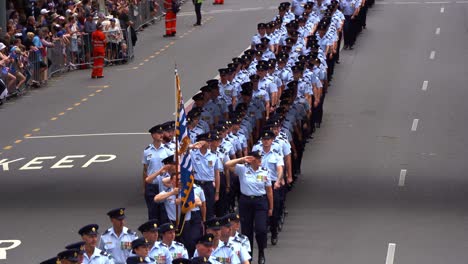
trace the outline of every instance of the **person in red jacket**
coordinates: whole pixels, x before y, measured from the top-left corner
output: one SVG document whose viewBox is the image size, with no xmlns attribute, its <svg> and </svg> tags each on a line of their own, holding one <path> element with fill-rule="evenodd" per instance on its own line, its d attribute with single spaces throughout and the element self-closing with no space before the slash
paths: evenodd
<svg viewBox="0 0 468 264">
<path fill-rule="evenodd" d="M 102 32 L 103 26 L 101 23 L 98 23 L 96 29 L 97 27 L 96 31 L 93 32 L 91 37 L 92 41 L 93 49 L 93 57 L 94 61 L 93 64 L 93 68 L 91 76 L 93 78 L 103 78 L 103 72 L 105 53 L 106 42 L 106 37 L 104 33 Z"/>
<path fill-rule="evenodd" d="M 174 37 L 176 34 L 176 18 L 177 20 L 176 13 L 173 11 L 172 6 L 172 1 L 174 0 L 165 0 L 164 3 L 164 7 L 166 11 L 165 22 L 166 34 L 162 36 L 165 37 Z"/>
</svg>

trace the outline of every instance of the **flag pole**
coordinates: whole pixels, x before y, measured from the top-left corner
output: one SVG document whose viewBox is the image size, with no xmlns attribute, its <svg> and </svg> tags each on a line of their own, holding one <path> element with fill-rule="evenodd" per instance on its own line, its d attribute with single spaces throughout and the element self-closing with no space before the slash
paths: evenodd
<svg viewBox="0 0 468 264">
<path fill-rule="evenodd" d="M 179 116 L 179 112 L 180 110 L 178 109 L 180 104 L 180 94 L 179 87 L 180 87 L 178 75 L 177 65 L 175 62 L 175 102 L 176 100 L 175 107 L 175 116 L 176 130 L 175 151 L 175 157 L 176 169 L 175 174 L 176 172 L 176 177 L 175 188 L 179 187 L 179 145 L 178 139 L 180 131 Z M 176 224 L 175 224 L 178 229 L 179 225 L 179 206 L 175 202 L 176 210 Z M 179 198 L 179 191 L 176 195 L 176 202 Z"/>
</svg>

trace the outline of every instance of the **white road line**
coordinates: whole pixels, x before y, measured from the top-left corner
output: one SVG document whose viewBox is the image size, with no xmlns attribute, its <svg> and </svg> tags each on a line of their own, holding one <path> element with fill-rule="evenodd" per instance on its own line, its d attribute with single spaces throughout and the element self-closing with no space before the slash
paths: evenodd
<svg viewBox="0 0 468 264">
<path fill-rule="evenodd" d="M 385 264 L 393 264 L 394 262 L 395 249 L 396 245 L 395 243 L 389 243 L 387 253 L 386 260 Z"/>
<path fill-rule="evenodd" d="M 394 2 L 394 4 L 400 4 L 404 5 L 409 4 L 422 4 L 419 2 L 414 2 L 408 1 L 410 2 Z"/>
<path fill-rule="evenodd" d="M 440 27 L 436 28 L 435 34 L 438 35 L 440 34 Z"/>
<path fill-rule="evenodd" d="M 263 9 L 263 7 L 254 7 L 250 8 L 241 8 L 238 10 L 242 11 L 246 11 L 259 10 Z"/>
<path fill-rule="evenodd" d="M 457 1 L 454 3 L 468 3 L 468 1 Z"/>
<path fill-rule="evenodd" d="M 428 86 L 428 82 L 426 79 L 424 82 L 423 80 L 422 89 L 424 91 L 426 91 Z"/>
<path fill-rule="evenodd" d="M 441 7 L 440 12 L 443 13 L 444 13 L 445 9 L 444 7 Z"/>
<path fill-rule="evenodd" d="M 79 137 L 83 137 L 102 136 L 115 136 L 134 135 L 147 135 L 150 133 L 142 133 L 136 132 L 138 133 L 106 133 L 86 134 L 78 134 L 64 135 L 60 135 L 40 136 L 34 136 L 26 137 L 26 139 L 37 139 L 56 138 L 60 138 Z"/>
<path fill-rule="evenodd" d="M 449 4 L 452 2 L 448 1 L 434 1 L 430 2 L 432 1 L 428 1 L 424 3 L 431 4 Z"/>
<path fill-rule="evenodd" d="M 434 60 L 436 52 L 435 51 L 431 51 L 430 55 L 430 59 L 433 60 Z"/>
<path fill-rule="evenodd" d="M 417 129 L 418 124 L 419 120 L 420 119 L 414 119 L 412 124 L 411 131 L 416 131 Z"/>
<path fill-rule="evenodd" d="M 398 185 L 399 186 L 401 187 L 405 185 L 405 180 L 407 171 L 406 169 L 402 169 L 400 172 L 400 175 Z"/>
</svg>

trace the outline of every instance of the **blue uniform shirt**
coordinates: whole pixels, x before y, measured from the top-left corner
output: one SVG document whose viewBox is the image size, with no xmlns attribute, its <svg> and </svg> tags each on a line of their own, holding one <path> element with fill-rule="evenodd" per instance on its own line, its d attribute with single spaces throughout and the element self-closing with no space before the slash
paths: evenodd
<svg viewBox="0 0 468 264">
<path fill-rule="evenodd" d="M 240 264 L 240 262 L 239 258 L 235 252 L 231 247 L 230 243 L 225 244 L 223 241 L 219 241 L 218 246 L 216 249 L 214 249 L 211 255 L 213 257 L 219 262 L 223 264 Z"/>
<path fill-rule="evenodd" d="M 159 148 L 157 148 L 152 144 L 151 144 L 144 150 L 142 160 L 142 164 L 147 165 L 147 172 L 146 170 L 147 175 L 149 175 L 157 171 L 163 166 L 162 161 L 164 159 L 169 156 L 173 154 L 170 149 L 164 146 L 164 144 L 161 144 Z"/>
<path fill-rule="evenodd" d="M 266 194 L 266 187 L 271 186 L 271 182 L 268 170 L 264 168 L 260 167 L 255 171 L 250 165 L 246 164 L 244 165 L 240 164 L 236 164 L 235 171 L 236 175 L 238 175 L 240 183 L 240 187 L 241 193 L 247 196 L 261 196 Z"/>
<path fill-rule="evenodd" d="M 114 258 L 114 264 L 125 264 L 127 259 L 130 254 L 132 249 L 131 244 L 132 241 L 138 238 L 135 232 L 132 231 L 126 227 L 123 227 L 122 233 L 118 237 L 115 233 L 113 228 L 108 229 L 101 235 L 99 244 L 98 248 L 107 252 Z"/>
<path fill-rule="evenodd" d="M 356 9 L 359 8 L 360 3 L 358 1 L 354 0 L 341 0 L 340 2 L 340 6 L 342 11 L 345 16 L 349 16 L 353 15 Z"/>
<path fill-rule="evenodd" d="M 277 181 L 278 175 L 277 166 L 284 166 L 284 164 L 283 157 L 277 151 L 270 149 L 270 151 L 268 152 L 264 152 L 262 148 L 261 152 L 262 158 L 262 167 L 267 168 L 269 172 L 271 182 L 272 181 Z"/>
<path fill-rule="evenodd" d="M 199 186 L 195 184 L 193 184 L 193 188 L 195 197 L 198 197 L 201 201 L 202 202 L 206 202 L 205 194 L 204 193 L 203 189 Z M 196 206 L 191 210 L 194 211 L 199 211 L 200 209 L 200 207 Z"/>
<path fill-rule="evenodd" d="M 100 248 L 95 248 L 93 253 L 89 258 L 88 256 L 85 252 L 83 255 L 83 259 L 82 264 L 114 264 L 114 261 L 110 255 L 105 251 L 98 249 Z"/>
<path fill-rule="evenodd" d="M 154 244 L 149 251 L 149 252 L 148 256 L 154 259 L 156 264 L 172 264 L 172 257 L 167 247 L 163 246 L 158 242 L 155 242 Z"/>
<path fill-rule="evenodd" d="M 166 245 L 162 242 L 160 242 L 160 245 L 163 246 L 167 247 L 171 255 L 172 259 L 183 258 L 189 259 L 188 258 L 188 252 L 184 245 L 185 244 L 183 244 L 179 242 L 173 241 L 171 245 L 169 246 Z"/>
<path fill-rule="evenodd" d="M 220 170 L 220 166 L 219 161 L 215 153 L 213 153 L 209 150 L 204 154 L 201 153 L 200 150 L 194 150 L 190 152 L 192 163 L 193 169 L 195 172 L 195 180 L 204 181 L 214 181 L 215 177 L 215 170 Z"/>
</svg>

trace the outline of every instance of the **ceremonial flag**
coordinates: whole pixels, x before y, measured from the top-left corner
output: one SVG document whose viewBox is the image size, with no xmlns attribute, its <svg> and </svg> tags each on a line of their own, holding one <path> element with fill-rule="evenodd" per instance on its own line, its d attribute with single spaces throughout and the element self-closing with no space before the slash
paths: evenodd
<svg viewBox="0 0 468 264">
<path fill-rule="evenodd" d="M 185 218 L 185 214 L 195 207 L 195 198 L 193 189 L 194 181 L 194 177 L 192 174 L 192 167 L 190 154 L 187 150 L 190 143 L 189 131 L 187 127 L 187 122 L 183 100 L 180 85 L 180 81 L 177 69 L 175 70 L 176 86 L 177 109 L 176 114 L 176 135 L 178 144 L 178 148 L 176 148 L 176 154 L 179 158 L 181 185 L 180 188 L 182 192 L 181 199 L 181 203 L 182 223 Z"/>
</svg>

